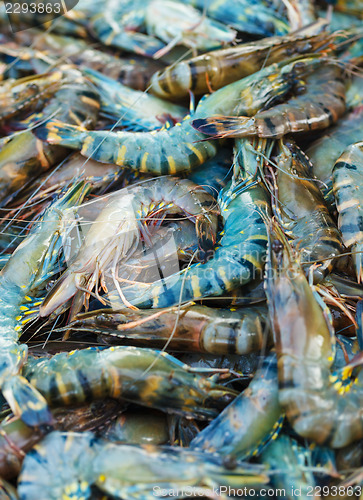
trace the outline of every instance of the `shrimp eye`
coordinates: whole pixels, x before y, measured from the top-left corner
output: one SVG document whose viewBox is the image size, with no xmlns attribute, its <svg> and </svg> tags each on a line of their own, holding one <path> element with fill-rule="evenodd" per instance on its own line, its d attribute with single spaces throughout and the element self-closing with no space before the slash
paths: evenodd
<svg viewBox="0 0 363 500">
<path fill-rule="evenodd" d="M 231 455 L 227 455 L 223 460 L 223 465 L 226 469 L 231 470 L 235 469 L 237 466 L 237 461 L 235 457 Z"/>
<path fill-rule="evenodd" d="M 51 290 L 53 287 L 55 283 L 55 280 L 51 280 L 46 284 L 46 288 L 45 286 L 47 292 Z"/>
<path fill-rule="evenodd" d="M 278 240 L 277 239 L 273 241 L 271 247 L 272 245 L 272 248 L 273 252 L 277 254 L 280 253 L 283 247 L 282 243 Z"/>
<path fill-rule="evenodd" d="M 301 95 L 305 93 L 306 91 L 306 86 L 304 85 L 299 85 L 297 86 L 296 86 L 294 90 L 295 90 L 295 94 L 297 95 Z"/>
</svg>

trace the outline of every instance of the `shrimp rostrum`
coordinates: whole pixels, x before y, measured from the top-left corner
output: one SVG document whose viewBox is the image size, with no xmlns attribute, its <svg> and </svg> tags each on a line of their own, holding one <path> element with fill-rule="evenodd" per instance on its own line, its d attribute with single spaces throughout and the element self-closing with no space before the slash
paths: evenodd
<svg viewBox="0 0 363 500">
<path fill-rule="evenodd" d="M 334 448 L 340 448 L 363 437 L 363 370 L 359 372 L 352 385 L 344 386 L 342 381 L 338 376 L 331 373 L 331 367 L 334 360 L 334 337 L 326 306 L 322 308 L 323 304 L 311 288 L 293 251 L 289 246 L 284 235 L 276 223 L 272 222 L 268 250 L 266 291 L 278 358 L 279 400 L 293 428 L 300 436 L 312 440 L 318 444 L 326 444 Z M 343 372 L 343 377 L 348 378 L 353 369 L 348 365 Z"/>
</svg>

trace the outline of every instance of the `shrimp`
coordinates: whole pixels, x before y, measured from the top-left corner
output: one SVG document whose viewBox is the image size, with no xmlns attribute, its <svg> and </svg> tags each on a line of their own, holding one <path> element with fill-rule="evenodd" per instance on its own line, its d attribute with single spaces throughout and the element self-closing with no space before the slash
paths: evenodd
<svg viewBox="0 0 363 500">
<path fill-rule="evenodd" d="M 324 196 L 330 209 L 335 203 L 332 187 L 332 173 L 335 163 L 348 146 L 362 139 L 363 115 L 363 106 L 352 112 L 341 120 L 321 138 L 315 141 L 306 149 L 306 153 L 310 159 L 313 166 L 312 174 L 322 182 L 321 187 Z"/>
<path fill-rule="evenodd" d="M 206 419 L 215 417 L 238 393 L 215 383 L 211 380 L 195 373 L 186 365 L 170 355 L 156 350 L 121 346 L 115 346 L 105 349 L 90 348 L 82 350 L 56 354 L 50 359 L 41 359 L 33 361 L 26 366 L 24 373 L 30 382 L 46 399 L 51 406 L 68 406 L 108 397 L 134 402 L 143 406 L 156 408 L 168 413 L 173 413 Z"/>
<path fill-rule="evenodd" d="M 132 132 L 87 131 L 83 128 L 63 124 L 51 120 L 47 124 L 36 129 L 37 136 L 51 144 L 60 144 L 80 151 L 82 155 L 101 162 L 112 163 L 132 169 L 155 174 L 176 173 L 195 168 L 216 155 L 217 147 L 216 141 L 204 141 L 206 136 L 196 131 L 191 124 L 191 117 L 187 116 L 181 123 L 171 128 L 166 128 L 159 131 L 130 133 Z M 198 105 L 193 118 L 208 116 L 215 113 L 252 115 L 272 101 L 276 97 L 285 94 L 300 76 L 312 71 L 314 67 L 320 66 L 325 57 L 319 56 L 301 57 L 292 61 L 277 63 L 261 70 L 252 75 L 218 90 L 201 101 Z"/>
<path fill-rule="evenodd" d="M 43 98 L 50 95 L 56 91 L 59 86 L 62 72 L 57 70 L 47 74 L 36 76 L 31 76 L 16 80 L 7 80 L 0 84 L 0 122 L 1 122 L 32 106 L 38 101 Z"/>
<path fill-rule="evenodd" d="M 343 246 L 339 232 L 329 212 L 322 195 L 316 182 L 312 177 L 310 172 L 312 167 L 305 155 L 292 140 L 285 138 L 279 141 L 275 186 L 276 194 L 271 200 L 277 217 L 285 232 L 291 237 L 293 247 L 301 249 L 301 259 L 308 264 L 303 267 L 309 269 L 312 262 L 316 262 L 320 264 L 314 271 L 314 277 L 316 281 L 321 281 L 327 273 L 331 271 L 336 257 L 343 253 Z"/>
<path fill-rule="evenodd" d="M 81 68 L 90 68 L 118 81 L 127 86 L 143 92 L 148 86 L 149 79 L 155 71 L 159 70 L 166 66 L 163 63 L 136 55 L 135 54 L 131 57 L 115 55 L 92 47 L 87 41 L 69 36 L 56 35 L 53 33 L 45 32 L 35 29 L 28 29 L 15 34 L 15 39 L 22 46 L 18 49 L 13 51 L 14 57 L 30 59 L 29 63 L 37 61 L 36 69 L 39 73 L 39 66 L 45 71 L 55 61 L 51 58 L 62 57 Z M 34 50 L 32 51 L 27 47 L 31 45 Z M 12 60 L 13 66 L 14 69 L 14 60 Z"/>
<path fill-rule="evenodd" d="M 44 399 L 21 375 L 21 371 L 27 358 L 27 345 L 18 343 L 18 339 L 21 333 L 21 326 L 16 322 L 22 302 L 26 301 L 29 293 L 36 282 L 44 278 L 49 273 L 55 257 L 47 253 L 52 252 L 62 226 L 62 211 L 68 206 L 73 206 L 85 196 L 84 184 L 80 183 L 70 189 L 58 200 L 49 207 L 41 219 L 34 225 L 29 234 L 18 247 L 0 273 L 0 386 L 3 394 L 15 415 L 20 416 L 27 425 L 35 426 L 50 422 L 50 414 Z"/>
<path fill-rule="evenodd" d="M 200 132 L 214 138 L 255 136 L 266 138 L 279 138 L 289 133 L 306 132 L 326 128 L 332 125 L 342 116 L 346 109 L 345 100 L 345 83 L 343 77 L 343 71 L 338 65 L 325 65 L 314 73 L 306 78 L 306 91 L 302 94 L 291 98 L 284 103 L 276 105 L 269 109 L 257 112 L 252 118 L 240 116 L 236 117 L 226 117 L 198 118 L 193 120 L 192 125 Z"/>
<path fill-rule="evenodd" d="M 261 454 L 261 462 L 270 467 L 272 478 L 272 484 L 277 492 L 284 492 L 283 497 L 289 500 L 293 500 L 295 497 L 294 491 L 302 500 L 308 500 L 312 498 L 318 499 L 320 496 L 311 494 L 316 484 L 315 478 L 306 465 L 306 462 L 311 463 L 312 459 L 312 452 L 304 448 L 294 440 L 288 436 L 280 433 L 276 440 L 271 440 Z"/>
<path fill-rule="evenodd" d="M 271 223 L 266 276 L 266 291 L 278 358 L 279 400 L 293 429 L 302 437 L 312 440 L 318 444 L 326 444 L 334 448 L 340 448 L 363 437 L 363 416 L 362 412 L 363 388 L 363 371 L 360 371 L 353 385 L 344 387 L 342 382 L 350 375 L 352 368 L 346 367 L 343 373 L 343 381 L 330 371 L 334 358 L 334 339 L 331 323 L 321 306 L 309 285 L 299 262 L 276 223 Z"/>
<path fill-rule="evenodd" d="M 156 37 L 167 43 L 166 47 L 154 54 L 154 58 L 160 57 L 173 47 L 179 44 L 189 47 L 195 52 L 199 51 L 204 52 L 214 49 L 233 42 L 236 36 L 236 31 L 218 21 L 210 19 L 204 14 L 204 16 L 191 6 L 181 2 L 168 0 L 152 0 L 147 4 L 145 18 L 146 29 L 148 34 Z"/>
<path fill-rule="evenodd" d="M 240 462 L 234 467 L 229 467 L 220 456 L 183 448 L 162 446 L 131 446 L 106 443 L 96 455 L 93 465 L 96 476 L 95 483 L 102 491 L 117 499 L 132 498 L 143 500 L 151 500 L 157 495 L 173 495 L 177 498 L 183 498 L 191 494 L 203 496 L 210 496 L 220 486 L 221 493 L 228 491 L 228 487 L 248 492 L 249 488 L 257 489 L 268 482 L 268 478 L 262 466 Z"/>
<path fill-rule="evenodd" d="M 18 492 L 21 500 L 58 500 L 62 498 L 85 499 L 91 498 L 91 486 L 95 479 L 93 468 L 93 461 L 100 445 L 92 432 L 79 433 L 55 431 L 49 434 L 26 455 L 18 481 Z"/>
<path fill-rule="evenodd" d="M 147 56 L 157 58 L 165 54 L 173 47 L 180 44 L 191 48 L 195 51 L 199 50 L 203 51 L 221 47 L 225 44 L 233 42 L 236 36 L 236 31 L 225 25 L 200 14 L 196 9 L 182 2 L 166 0 L 134 0 L 128 2 L 118 3 L 115 9 L 115 3 L 107 2 L 107 8 L 111 10 L 112 20 L 110 15 L 100 14 L 90 19 L 90 29 L 93 35 L 105 44 Z M 144 31 L 147 35 L 139 32 Z"/>
<path fill-rule="evenodd" d="M 209 17 L 210 17 L 231 26 L 239 31 L 260 36 L 283 35 L 289 31 L 289 27 L 286 19 L 274 9 L 271 3 L 264 0 L 210 0 L 206 6 L 205 0 L 185 0 L 189 3 L 202 10 L 207 7 L 206 11 Z"/>
<path fill-rule="evenodd" d="M 29 129 L 8 139 L 6 144 L 0 150 L 0 196 L 2 205 L 6 204 L 12 194 L 31 181 L 37 176 L 66 157 L 67 151 L 62 148 L 50 146 L 37 139 Z M 43 108 L 41 112 L 32 114 L 26 119 L 17 123 L 23 128 L 37 123 L 47 117 L 55 115 L 60 121 L 68 123 L 70 122 L 86 126 L 93 126 L 97 120 L 99 106 L 98 95 L 92 87 L 90 82 L 83 77 L 80 71 L 66 66 L 62 68 L 62 78 L 59 89 Z M 59 77 L 59 71 L 55 72 Z"/>
<path fill-rule="evenodd" d="M 99 205 L 106 204 L 90 228 L 75 260 L 65 272 L 50 291 L 40 308 L 40 316 L 47 316 L 70 298 L 75 295 L 78 289 L 86 287 L 90 292 L 98 284 L 100 275 L 102 288 L 106 290 L 105 273 L 108 267 L 112 277 L 112 282 L 121 293 L 117 271 L 120 262 L 132 256 L 140 241 L 139 231 L 147 244 L 152 247 L 151 235 L 153 218 L 157 216 L 161 222 L 167 213 L 183 213 L 196 224 L 196 232 L 198 236 L 202 252 L 207 252 L 215 245 L 217 224 L 217 213 L 213 213 L 214 198 L 200 187 L 186 179 L 179 179 L 171 177 L 160 177 L 130 187 L 128 191 L 122 190 L 113 193 L 100 201 L 92 202 L 85 207 L 99 211 Z M 162 263 L 157 266 L 158 276 L 162 271 Z M 151 221 L 151 228 L 147 226 L 147 221 Z M 102 223 L 103 232 L 98 231 Z"/>
<path fill-rule="evenodd" d="M 277 368 L 276 354 L 272 352 L 264 358 L 262 365 L 255 374 L 253 379 L 247 389 L 243 392 L 215 419 L 190 442 L 191 449 L 196 449 L 211 453 L 217 452 L 221 455 L 235 459 L 242 460 L 260 453 L 265 445 L 271 438 L 275 438 L 281 427 L 283 416 L 278 397 Z"/>
<path fill-rule="evenodd" d="M 86 331 L 98 334 L 113 343 L 123 343 L 161 348 L 167 343 L 169 348 L 173 351 L 203 352 L 214 354 L 238 354 L 242 355 L 258 351 L 267 344 L 269 332 L 269 326 L 265 319 L 265 307 L 248 307 L 240 309 L 215 309 L 204 306 L 192 305 L 181 309 L 173 308 L 161 310 L 132 312 L 128 310 L 115 312 L 109 309 L 94 311 L 77 316 L 73 322 L 67 325 L 66 330 Z M 173 335 L 169 342 L 171 330 Z"/>
<path fill-rule="evenodd" d="M 341 232 L 344 243 L 352 252 L 352 256 L 357 277 L 358 283 L 363 283 L 363 210 L 362 206 L 363 188 L 363 142 L 359 142 L 350 145 L 338 159 L 335 164 L 333 171 L 333 188 L 338 214 L 338 225 Z"/>
<path fill-rule="evenodd" d="M 133 90 L 120 83 L 93 70 L 86 69 L 82 72 L 88 76 L 95 85 L 100 94 L 101 100 L 101 105 L 100 114 L 110 119 L 116 119 L 120 125 L 124 126 L 133 131 L 152 130 L 161 128 L 164 123 L 168 121 L 174 124 L 180 121 L 187 113 L 187 109 L 143 92 Z"/>
<path fill-rule="evenodd" d="M 214 486 L 223 485 L 238 487 L 259 487 L 269 481 L 260 465 L 240 463 L 233 471 L 224 466 L 219 457 L 198 452 L 170 447 L 120 445 L 98 439 L 91 433 L 63 433 L 55 431 L 50 434 L 26 455 L 18 483 L 18 491 L 22 500 L 58 500 L 62 498 L 94 498 L 90 488 L 93 484 L 114 498 L 137 498 L 141 500 L 148 500 L 155 497 L 155 491 L 179 491 L 178 497 L 182 496 L 186 486 L 208 494 Z"/>
<path fill-rule="evenodd" d="M 49 426 L 35 429 L 28 426 L 19 419 L 13 418 L 6 418 L 0 425 L 0 472 L 1 478 L 8 479 L 13 479 L 18 475 L 24 458 L 27 452 L 47 434 L 53 429 Z M 106 425 L 115 418 L 121 412 L 119 403 L 115 400 L 109 399 L 110 400 L 97 401 L 87 405 L 72 409 L 72 412 L 64 409 L 56 409 L 52 411 L 54 429 L 65 431 L 71 430 L 78 431 L 94 430 Z"/>
<path fill-rule="evenodd" d="M 302 33 L 298 35 L 287 35 L 283 37 L 270 37 L 257 41 L 240 44 L 234 47 L 217 50 L 179 62 L 154 73 L 150 80 L 150 92 L 155 95 L 172 100 L 187 97 L 190 90 L 198 96 L 210 92 L 210 89 L 216 90 L 233 82 L 259 71 L 263 66 L 278 62 L 287 57 L 308 52 L 312 52 L 323 49 L 327 43 L 326 33 L 312 36 L 308 30 L 306 34 Z"/>
<path fill-rule="evenodd" d="M 245 160 L 244 171 L 241 170 L 238 178 L 231 181 L 219 194 L 218 201 L 224 223 L 224 228 L 217 246 L 208 262 L 195 264 L 181 271 L 149 284 L 139 283 L 123 288 L 123 292 L 127 300 L 133 304 L 143 308 L 159 308 L 168 307 L 183 302 L 209 296 L 218 296 L 237 288 L 255 278 L 262 272 L 267 238 L 263 215 L 268 213 L 269 209 L 267 192 L 261 182 L 255 177 L 259 162 L 256 158 L 258 154 L 250 143 L 246 139 L 242 152 Z M 236 156 L 240 155 L 237 150 Z"/>
</svg>

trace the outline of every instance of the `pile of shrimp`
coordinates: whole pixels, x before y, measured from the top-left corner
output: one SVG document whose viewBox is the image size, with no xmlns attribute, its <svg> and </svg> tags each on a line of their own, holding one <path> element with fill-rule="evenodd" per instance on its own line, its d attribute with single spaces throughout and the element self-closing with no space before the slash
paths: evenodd
<svg viewBox="0 0 363 500">
<path fill-rule="evenodd" d="M 213 498 L 269 496 L 278 500 L 363 497 L 363 0 L 81 0 L 67 3 L 2 3 L 0 10 L 0 499 L 15 500 L 107 499 L 142 500 L 195 496 Z"/>
</svg>

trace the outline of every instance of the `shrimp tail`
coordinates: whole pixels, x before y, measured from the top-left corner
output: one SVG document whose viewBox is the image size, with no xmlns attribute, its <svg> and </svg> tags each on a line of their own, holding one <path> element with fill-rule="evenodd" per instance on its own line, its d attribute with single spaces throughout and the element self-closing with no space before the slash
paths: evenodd
<svg viewBox="0 0 363 500">
<path fill-rule="evenodd" d="M 254 135 L 254 130 L 255 130 L 253 118 L 240 116 L 241 117 L 230 117 L 219 116 L 193 120 L 192 125 L 195 129 L 204 134 L 216 138 L 222 138 L 230 136 L 237 137 L 242 137 L 250 135 Z"/>
<path fill-rule="evenodd" d="M 15 415 L 20 417 L 23 422 L 27 425 L 32 426 L 50 425 L 52 422 L 52 415 L 48 407 L 45 399 L 23 376 L 17 375 L 8 378 L 2 386 L 2 391 L 6 399 Z"/>
<path fill-rule="evenodd" d="M 39 127 L 35 130 L 35 134 L 38 138 L 51 144 L 61 144 L 62 146 L 74 149 L 81 149 L 85 135 L 87 131 L 84 127 L 77 126 L 64 123 L 60 121 L 55 120 L 49 121 L 43 126 Z"/>
</svg>

